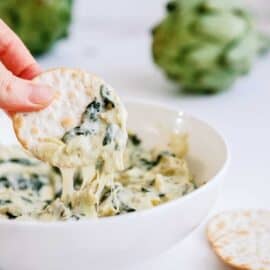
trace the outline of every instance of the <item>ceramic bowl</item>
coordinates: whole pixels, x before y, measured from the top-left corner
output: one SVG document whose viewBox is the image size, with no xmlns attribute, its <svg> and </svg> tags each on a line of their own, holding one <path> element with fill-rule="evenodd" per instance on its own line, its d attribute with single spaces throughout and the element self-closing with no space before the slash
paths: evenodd
<svg viewBox="0 0 270 270">
<path fill-rule="evenodd" d="M 129 115 L 128 127 L 138 133 L 145 141 L 147 146 L 165 144 L 170 133 L 174 131 L 185 132 L 189 133 L 189 151 L 187 159 L 192 172 L 197 182 L 207 182 L 202 187 L 183 197 L 151 209 L 119 216 L 81 221 L 41 223 L 36 221 L 0 221 L 0 269 L 7 270 L 56 270 L 63 269 L 67 270 L 82 269 L 100 270 L 115 269 L 125 269 L 159 254 L 168 249 L 192 232 L 202 221 L 207 215 L 219 195 L 228 162 L 228 150 L 223 138 L 215 129 L 197 118 L 175 109 L 158 105 L 141 102 L 126 102 Z M 4 131 L 6 138 L 11 138 L 11 131 Z"/>
</svg>

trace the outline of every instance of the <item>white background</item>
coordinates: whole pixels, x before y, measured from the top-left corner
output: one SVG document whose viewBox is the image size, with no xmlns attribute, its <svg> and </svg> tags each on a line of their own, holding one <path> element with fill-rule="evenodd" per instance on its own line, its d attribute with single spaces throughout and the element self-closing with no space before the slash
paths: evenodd
<svg viewBox="0 0 270 270">
<path fill-rule="evenodd" d="M 258 60 L 249 76 L 239 80 L 232 89 L 215 96 L 184 96 L 179 92 L 178 87 L 167 81 L 156 66 L 152 63 L 150 47 L 151 41 L 150 28 L 162 17 L 164 0 L 132 1 L 128 0 L 100 1 L 77 0 L 74 15 L 74 21 L 69 39 L 58 43 L 51 53 L 39 59 L 44 68 L 59 66 L 79 67 L 100 75 L 114 87 L 122 97 L 128 96 L 161 102 L 196 115 L 212 124 L 222 132 L 229 143 L 232 157 L 222 195 L 213 212 L 235 208 L 270 208 L 270 103 L 270 55 Z M 175 270 L 184 269 L 205 270 L 228 269 L 218 261 L 209 248 L 204 235 L 205 226 L 203 225 L 196 230 L 184 241 L 166 253 L 144 265 L 133 269 L 140 270 Z M 269 8 L 258 9 L 259 14 L 266 14 Z M 6 140 L 3 132 L 1 140 Z M 7 124 L 2 130 L 9 128 Z"/>
</svg>

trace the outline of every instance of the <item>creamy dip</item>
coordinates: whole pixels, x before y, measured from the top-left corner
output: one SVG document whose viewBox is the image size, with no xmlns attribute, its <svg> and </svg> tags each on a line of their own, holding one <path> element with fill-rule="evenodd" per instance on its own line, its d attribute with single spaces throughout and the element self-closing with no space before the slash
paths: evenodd
<svg viewBox="0 0 270 270">
<path fill-rule="evenodd" d="M 101 84 L 92 101 L 86 107 L 79 122 L 76 126 L 66 131 L 61 138 L 51 137 L 45 137 L 41 139 L 34 152 L 40 158 L 50 164 L 58 167 L 62 174 L 63 184 L 62 201 L 66 203 L 71 203 L 75 208 L 77 204 L 81 205 L 81 201 L 78 197 L 79 195 L 88 200 L 97 202 L 101 192 L 109 180 L 112 181 L 114 177 L 113 175 L 115 171 L 123 169 L 123 155 L 127 140 L 126 122 L 127 114 L 118 97 L 103 84 Z M 83 182 L 80 192 L 75 193 L 73 186 L 74 175 L 80 169 Z M 66 122 L 69 119 L 65 118 Z"/>
<path fill-rule="evenodd" d="M 61 200 L 63 190 L 62 177 L 59 170 L 31 157 L 18 147 L 0 147 L 0 218 L 11 219 L 67 220 L 76 220 L 94 217 L 112 216 L 150 208 L 182 196 L 194 190 L 197 186 L 189 170 L 184 157 L 187 150 L 187 136 L 176 134 L 172 135 L 169 145 L 163 149 L 156 148 L 152 149 L 146 149 L 137 135 L 129 134 L 128 144 L 124 154 L 124 169 L 116 170 L 114 174 L 108 173 L 97 173 L 100 171 L 90 167 L 80 168 L 76 170 L 68 185 L 73 190 L 72 201 Z M 85 176 L 88 180 L 90 175 L 93 175 L 92 181 L 85 181 Z M 70 174 L 67 169 L 65 176 L 67 180 Z"/>
</svg>

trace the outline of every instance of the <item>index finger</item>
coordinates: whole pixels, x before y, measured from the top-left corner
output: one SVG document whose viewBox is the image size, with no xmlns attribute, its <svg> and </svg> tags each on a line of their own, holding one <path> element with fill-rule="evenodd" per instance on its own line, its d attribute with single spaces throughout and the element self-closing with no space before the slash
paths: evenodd
<svg viewBox="0 0 270 270">
<path fill-rule="evenodd" d="M 15 75 L 22 78 L 27 79 L 31 79 L 41 73 L 41 69 L 33 57 L 23 43 L 15 33 L 0 19 L 0 60 L 6 67 L 8 69 Z"/>
</svg>

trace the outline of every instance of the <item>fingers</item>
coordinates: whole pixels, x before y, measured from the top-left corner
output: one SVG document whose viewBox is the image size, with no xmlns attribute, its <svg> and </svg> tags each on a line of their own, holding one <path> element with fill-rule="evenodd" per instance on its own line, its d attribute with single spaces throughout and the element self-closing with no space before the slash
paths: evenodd
<svg viewBox="0 0 270 270">
<path fill-rule="evenodd" d="M 41 73 L 41 69 L 23 43 L 9 27 L 0 19 L 0 97 L 0 107 L 10 113 L 17 112 L 31 111 L 43 109 L 45 107 L 52 101 L 54 94 L 52 89 L 43 85 L 37 85 L 29 81 L 22 79 L 31 79 Z"/>
<path fill-rule="evenodd" d="M 10 113 L 16 112 L 20 112 L 33 111 L 42 109 L 48 105 L 52 100 L 54 96 L 53 90 L 49 87 L 44 85 L 37 85 L 30 81 L 24 80 L 16 77 L 9 71 L 0 63 L 0 107 L 6 111 Z"/>
<path fill-rule="evenodd" d="M 39 66 L 28 50 L 23 43 L 11 29 L 0 19 L 0 58 L 3 64 L 14 74 L 19 77 L 26 79 L 31 79 L 38 75 L 41 71 Z"/>
</svg>

